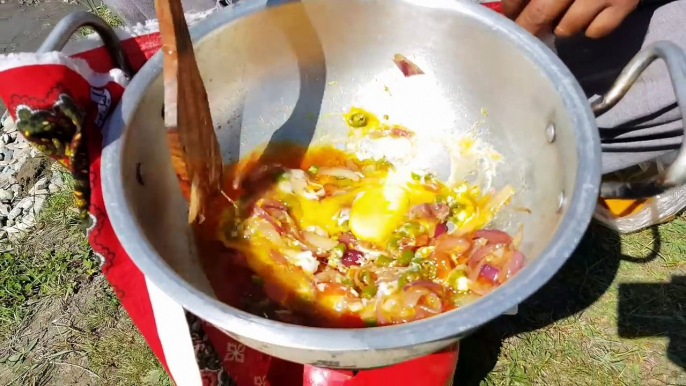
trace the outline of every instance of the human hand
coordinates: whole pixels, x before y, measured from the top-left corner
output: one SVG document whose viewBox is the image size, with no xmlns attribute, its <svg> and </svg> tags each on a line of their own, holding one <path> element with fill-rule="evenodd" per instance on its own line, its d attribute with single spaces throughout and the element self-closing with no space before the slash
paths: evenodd
<svg viewBox="0 0 686 386">
<path fill-rule="evenodd" d="M 590 38 L 599 38 L 607 35 L 617 28 L 621 23 L 638 5 L 641 0 L 502 0 L 502 10 L 505 15 L 536 36 L 551 31 L 557 36 L 568 37 L 585 30 L 586 36 Z"/>
</svg>

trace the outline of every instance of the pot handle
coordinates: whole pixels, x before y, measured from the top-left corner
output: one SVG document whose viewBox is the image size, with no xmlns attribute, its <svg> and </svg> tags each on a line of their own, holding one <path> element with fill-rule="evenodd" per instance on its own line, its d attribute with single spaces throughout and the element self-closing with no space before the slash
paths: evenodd
<svg viewBox="0 0 686 386">
<path fill-rule="evenodd" d="M 131 68 L 122 48 L 120 41 L 115 32 L 103 19 L 91 13 L 83 11 L 78 11 L 70 14 L 63 18 L 53 29 L 38 49 L 36 53 L 44 53 L 62 50 L 74 33 L 81 27 L 90 27 L 94 29 L 103 42 L 115 66 L 121 70 L 130 79 L 132 74 Z M 9 116 L 9 109 L 0 117 L 0 129 L 4 123 Z"/>
<path fill-rule="evenodd" d="M 649 45 L 636 55 L 623 70 L 608 92 L 591 103 L 591 108 L 595 115 L 598 116 L 608 111 L 621 100 L 644 70 L 654 61 L 659 58 L 664 61 L 668 69 L 675 94 L 684 122 L 686 122 L 686 53 L 677 45 L 668 41 L 659 41 Z M 624 198 L 635 199 L 652 197 L 674 187 L 686 184 L 686 144 L 683 143 L 674 162 L 662 173 L 658 176 L 649 180 L 637 183 L 609 182 L 602 183 L 600 189 L 600 196 L 606 198 Z"/>
<path fill-rule="evenodd" d="M 115 66 L 124 72 L 125 75 L 130 78 L 132 74 L 131 68 L 122 48 L 121 43 L 114 30 L 101 18 L 91 13 L 84 11 L 78 11 L 70 14 L 63 18 L 53 29 L 37 51 L 39 53 L 44 53 L 62 50 L 74 33 L 81 27 L 90 27 L 97 33 L 103 42 Z"/>
</svg>

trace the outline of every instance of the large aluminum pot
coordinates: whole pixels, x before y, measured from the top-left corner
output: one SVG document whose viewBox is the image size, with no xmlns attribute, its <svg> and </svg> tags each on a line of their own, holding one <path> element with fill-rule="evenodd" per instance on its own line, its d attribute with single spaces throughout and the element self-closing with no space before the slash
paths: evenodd
<svg viewBox="0 0 686 386">
<path fill-rule="evenodd" d="M 423 136 L 443 137 L 472 129 L 504 155 L 505 162 L 496 174 L 496 185 L 512 184 L 517 190 L 518 205 L 529 207 L 532 213 L 513 220 L 524 222 L 525 235 L 522 250 L 529 260 L 521 272 L 491 294 L 467 306 L 439 316 L 403 325 L 355 330 L 307 328 L 263 319 L 217 301 L 198 262 L 186 218 L 187 204 L 180 194 L 170 161 L 162 118 L 163 88 L 160 53 L 153 57 L 132 80 L 107 129 L 102 168 L 106 208 L 120 241 L 144 274 L 177 302 L 246 345 L 291 361 L 335 368 L 371 368 L 395 363 L 442 349 L 529 297 L 553 276 L 576 247 L 591 218 L 600 188 L 600 143 L 592 109 L 572 74 L 548 48 L 504 17 L 475 4 L 450 0 L 305 0 L 299 3 L 264 8 L 264 4 L 249 3 L 219 12 L 192 30 L 197 59 L 205 82 L 224 161 L 234 161 L 260 144 L 289 140 L 306 144 L 345 137 L 347 130 L 340 115 L 354 105 L 383 112 Z M 610 94 L 593 105 L 600 112 L 615 103 L 641 70 L 656 57 L 666 58 L 674 77 L 684 80 L 683 54 L 672 45 L 661 44 L 638 56 Z M 638 194 L 682 182 L 685 176 L 673 167 L 663 179 L 638 186 L 608 186 L 608 192 Z M 410 57 L 427 74 L 405 79 L 391 61 L 397 52 Z M 447 156 L 437 147 L 426 147 L 418 156 L 444 176 L 448 166 Z M 685 100 L 683 89 L 678 98 Z"/>
</svg>

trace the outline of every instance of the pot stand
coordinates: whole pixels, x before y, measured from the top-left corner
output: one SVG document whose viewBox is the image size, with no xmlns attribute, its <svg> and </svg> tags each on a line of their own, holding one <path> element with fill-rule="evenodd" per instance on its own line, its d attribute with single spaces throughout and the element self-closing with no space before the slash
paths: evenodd
<svg viewBox="0 0 686 386">
<path fill-rule="evenodd" d="M 447 349 L 440 352 L 391 366 L 377 369 L 354 371 L 334 370 L 305 365 L 303 373 L 303 386 L 351 386 L 374 385 L 412 386 L 416 385 L 435 386 L 453 385 L 453 378 L 459 354 L 459 342 Z"/>
</svg>

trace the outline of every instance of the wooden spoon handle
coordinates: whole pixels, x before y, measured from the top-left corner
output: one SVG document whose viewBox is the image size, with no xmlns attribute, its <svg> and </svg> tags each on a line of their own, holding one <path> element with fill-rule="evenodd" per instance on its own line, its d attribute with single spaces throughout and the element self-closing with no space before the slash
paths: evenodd
<svg viewBox="0 0 686 386">
<path fill-rule="evenodd" d="M 214 131 L 207 95 L 195 58 L 189 31 L 184 16 L 180 0 L 155 0 L 162 41 L 164 88 L 164 118 L 173 164 L 183 191 L 190 202 L 189 222 L 194 222 L 198 215 L 203 213 L 205 205 L 212 197 L 221 191 L 222 163 L 219 144 Z"/>
</svg>

